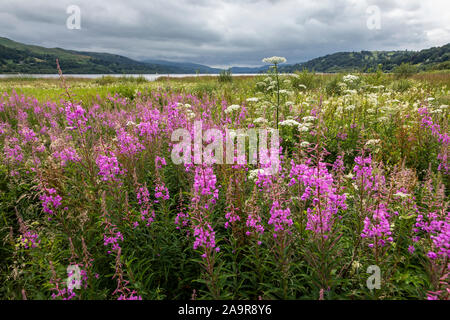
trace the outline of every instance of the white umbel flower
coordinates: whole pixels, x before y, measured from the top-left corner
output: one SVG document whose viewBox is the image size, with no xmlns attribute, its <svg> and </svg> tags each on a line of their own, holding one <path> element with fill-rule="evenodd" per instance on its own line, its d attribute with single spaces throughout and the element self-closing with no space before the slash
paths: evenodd
<svg viewBox="0 0 450 320">
<path fill-rule="evenodd" d="M 187 110 L 186 113 L 187 118 L 190 120 L 194 119 L 196 116 L 194 112 L 190 110 Z"/>
<path fill-rule="evenodd" d="M 279 122 L 279 125 L 282 126 L 287 126 L 292 127 L 297 126 L 297 128 L 300 124 L 300 123 L 296 121 L 291 119 L 286 119 L 288 120 L 285 120 L 281 122 Z"/>
<path fill-rule="evenodd" d="M 264 170 L 262 169 L 256 169 L 254 170 L 250 170 L 248 175 L 248 179 L 252 181 L 256 180 L 257 179 L 259 174 L 264 175 Z"/>
<path fill-rule="evenodd" d="M 309 122 L 313 121 L 317 119 L 315 116 L 306 116 L 302 118 L 303 122 Z"/>
<path fill-rule="evenodd" d="M 310 144 L 308 141 L 304 141 L 300 143 L 300 147 L 303 147 L 304 148 L 309 146 Z"/>
<path fill-rule="evenodd" d="M 226 108 L 224 112 L 227 113 L 225 114 L 231 113 L 240 109 L 241 107 L 238 105 L 230 105 L 230 106 Z"/>
<path fill-rule="evenodd" d="M 401 192 L 402 191 L 399 191 L 393 195 L 401 198 L 406 198 L 410 196 L 409 194 Z"/>
<path fill-rule="evenodd" d="M 309 130 L 309 125 L 308 127 L 307 123 L 303 123 L 305 124 L 301 124 L 298 128 L 299 131 L 302 132 L 308 132 Z"/>
<path fill-rule="evenodd" d="M 255 119 L 254 118 L 253 123 L 258 124 L 264 124 L 268 122 L 267 119 L 260 117 L 259 117 Z"/>
<path fill-rule="evenodd" d="M 369 140 L 365 143 L 366 148 L 367 147 L 377 145 L 378 145 L 382 142 L 381 141 L 380 139 L 371 139 Z"/>
<path fill-rule="evenodd" d="M 264 58 L 262 61 L 262 62 L 272 64 L 277 64 L 284 63 L 288 60 L 285 59 L 287 58 L 274 56 L 272 57 Z"/>
<path fill-rule="evenodd" d="M 360 77 L 350 74 L 349 74 L 343 77 L 343 79 L 344 82 L 347 82 L 351 83 L 358 80 L 359 78 Z"/>
</svg>

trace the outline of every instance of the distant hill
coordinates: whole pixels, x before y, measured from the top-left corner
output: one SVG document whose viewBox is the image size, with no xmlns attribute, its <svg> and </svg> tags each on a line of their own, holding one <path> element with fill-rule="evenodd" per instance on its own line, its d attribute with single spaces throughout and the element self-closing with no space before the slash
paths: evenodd
<svg viewBox="0 0 450 320">
<path fill-rule="evenodd" d="M 33 74 L 53 74 L 57 72 L 55 62 L 57 58 L 64 73 L 69 74 L 156 74 L 194 74 L 198 72 L 208 74 L 218 74 L 223 69 L 215 68 L 204 65 L 186 62 L 174 62 L 162 60 L 149 59 L 142 61 L 138 61 L 122 56 L 113 54 L 67 50 L 59 48 L 47 48 L 39 46 L 23 44 L 0 36 L 0 74 L 14 73 Z M 242 68 L 238 67 L 231 71 L 234 73 L 257 73 L 261 68 Z"/>
<path fill-rule="evenodd" d="M 186 62 L 173 62 L 169 61 L 148 59 L 149 60 L 143 60 L 142 62 L 162 65 L 176 67 L 182 73 L 198 73 L 196 72 L 207 74 L 216 74 L 220 73 L 223 69 L 218 68 L 214 68 L 204 65 Z M 263 73 L 267 71 L 269 67 L 267 66 L 262 66 L 260 67 L 231 67 L 231 72 L 235 74 L 254 73 Z"/>
<path fill-rule="evenodd" d="M 419 70 L 442 69 L 447 69 L 450 67 L 448 62 L 450 57 L 450 43 L 440 47 L 435 47 L 418 51 L 372 51 L 350 52 L 340 52 L 313 59 L 307 62 L 295 64 L 290 66 L 284 66 L 280 69 L 284 72 L 292 72 L 296 70 L 301 70 L 306 69 L 310 71 L 334 73 L 332 72 L 357 71 L 366 72 L 372 70 L 376 70 L 377 66 L 381 65 L 383 70 L 388 72 L 393 70 L 397 66 L 403 63 L 409 63 L 417 66 Z"/>
<path fill-rule="evenodd" d="M 0 37 L 0 73 L 18 73 L 53 74 L 57 72 L 55 62 L 57 58 L 64 73 L 71 74 L 119 74 L 126 73 L 130 74 L 157 73 L 180 73 L 176 67 L 156 64 L 139 62 L 123 56 L 105 53 L 85 52 L 76 51 L 57 48 L 46 48 L 38 46 L 22 44 L 9 39 Z"/>
<path fill-rule="evenodd" d="M 86 52 L 22 44 L 6 38 L 0 37 L 0 74 L 14 73 L 33 74 L 56 74 L 56 59 L 58 58 L 63 72 L 67 74 L 172 74 L 192 74 L 196 73 L 217 74 L 221 69 L 188 62 L 173 62 L 162 60 L 148 59 L 144 61 L 138 61 L 122 56 L 108 53 Z M 366 72 L 376 69 L 379 64 L 384 71 L 392 71 L 395 66 L 405 63 L 410 63 L 417 66 L 420 70 L 441 69 L 450 69 L 450 43 L 440 47 L 435 47 L 419 51 L 378 51 L 340 52 L 313 59 L 307 62 L 280 66 L 280 71 L 288 73 L 305 69 L 318 72 L 344 72 L 359 71 Z M 270 67 L 266 65 L 259 67 L 232 67 L 231 72 L 235 74 L 250 73 L 264 73 Z"/>
<path fill-rule="evenodd" d="M 178 74 L 179 73 L 194 74 L 198 72 L 204 74 L 216 74 L 223 70 L 222 69 L 209 67 L 209 66 L 198 64 L 186 62 L 175 62 L 163 60 L 147 59 L 142 61 L 143 63 L 150 64 L 154 64 L 169 67 L 176 69 Z"/>
</svg>

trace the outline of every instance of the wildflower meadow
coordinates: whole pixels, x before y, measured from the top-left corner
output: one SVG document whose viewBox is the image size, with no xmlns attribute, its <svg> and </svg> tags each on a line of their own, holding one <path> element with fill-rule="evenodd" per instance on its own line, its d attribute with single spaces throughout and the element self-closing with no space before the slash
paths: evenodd
<svg viewBox="0 0 450 320">
<path fill-rule="evenodd" d="M 282 75 L 277 66 L 287 60 L 274 56 L 263 61 L 273 66 L 267 73 L 254 76 L 197 77 L 173 79 L 163 77 L 153 82 L 140 78 L 115 78 L 83 79 L 71 78 L 51 79 L 0 79 L 0 297 L 4 299 L 284 299 L 449 299 L 450 244 L 448 106 L 450 102 L 449 77 L 431 73 L 402 78 L 380 72 L 368 74 L 314 74 L 307 71 Z"/>
</svg>

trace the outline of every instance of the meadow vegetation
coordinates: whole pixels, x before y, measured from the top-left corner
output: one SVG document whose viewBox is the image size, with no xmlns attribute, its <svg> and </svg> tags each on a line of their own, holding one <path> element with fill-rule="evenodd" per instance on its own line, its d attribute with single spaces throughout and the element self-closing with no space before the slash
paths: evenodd
<svg viewBox="0 0 450 320">
<path fill-rule="evenodd" d="M 450 242 L 448 135 L 450 74 L 446 72 L 416 73 L 403 66 L 392 75 L 380 71 L 368 74 L 314 74 L 306 71 L 289 74 L 268 73 L 252 77 L 235 77 L 225 73 L 219 77 L 161 78 L 153 83 L 142 78 L 56 79 L 11 78 L 0 81 L 0 299 L 405 299 L 448 299 L 450 290 L 448 281 Z M 279 173 L 264 176 L 265 166 L 252 164 L 176 165 L 171 161 L 171 133 L 179 127 L 192 132 L 194 121 L 201 121 L 204 128 L 230 129 L 279 128 L 281 141 Z M 377 266 L 382 270 L 379 289 L 367 288 L 368 266 Z M 74 286 L 67 286 L 68 266 L 78 266 L 82 278 Z"/>
</svg>

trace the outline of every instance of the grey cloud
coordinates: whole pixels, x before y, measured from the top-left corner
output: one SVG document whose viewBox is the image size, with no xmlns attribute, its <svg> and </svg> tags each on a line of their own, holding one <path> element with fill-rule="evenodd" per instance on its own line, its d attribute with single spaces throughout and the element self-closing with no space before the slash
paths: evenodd
<svg viewBox="0 0 450 320">
<path fill-rule="evenodd" d="M 77 50 L 109 52 L 125 55 L 137 59 L 152 58 L 203 63 L 210 65 L 260 65 L 262 56 L 283 55 L 292 63 L 303 61 L 325 54 L 341 51 L 407 49 L 420 49 L 450 42 L 450 30 L 448 25 L 450 8 L 447 0 L 424 1 L 418 0 L 330 0 L 312 1 L 290 0 L 153 0 L 149 1 L 131 0 L 62 0 L 58 1 L 42 0 L 0 0 L 0 36 L 5 36 L 17 41 L 53 47 L 57 46 Z M 67 17 L 66 7 L 73 4 L 81 8 L 81 30 L 68 30 L 65 25 Z M 367 17 L 366 9 L 371 5 L 379 6 L 381 14 L 381 30 L 369 30 L 366 25 Z"/>
</svg>

